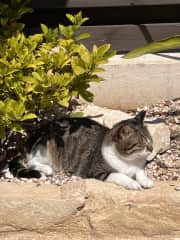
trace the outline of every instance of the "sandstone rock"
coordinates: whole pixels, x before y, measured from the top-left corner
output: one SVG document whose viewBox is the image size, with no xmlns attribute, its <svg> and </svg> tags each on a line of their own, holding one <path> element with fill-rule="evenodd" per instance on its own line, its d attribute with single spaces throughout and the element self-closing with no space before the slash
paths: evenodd
<svg viewBox="0 0 180 240">
<path fill-rule="evenodd" d="M 170 130 L 171 134 L 171 138 L 174 139 L 180 140 L 180 125 L 175 125 L 171 126 Z"/>
<path fill-rule="evenodd" d="M 129 240 L 138 239 L 178 239 L 180 236 L 180 192 L 175 190 L 175 186 L 168 183 L 156 183 L 153 189 L 138 191 L 134 191 L 126 190 L 114 184 L 101 182 L 92 179 L 88 180 L 82 180 L 59 187 L 50 185 L 44 185 L 37 187 L 32 184 L 0 183 L 0 239 L 14 240 L 19 239 L 24 240 L 53 239 L 51 240 L 62 239 L 75 239 L 79 240 L 83 239 L 131 239 Z M 180 183 L 176 182 L 177 187 Z"/>
<path fill-rule="evenodd" d="M 118 122 L 126 119 L 131 117 L 130 115 L 126 113 L 119 110 L 114 110 L 97 106 L 92 104 L 88 104 L 83 110 L 85 116 L 90 116 L 103 115 L 100 117 L 94 118 L 94 120 L 102 124 L 103 124 L 108 127 L 112 127 L 114 124 Z"/>
<path fill-rule="evenodd" d="M 150 120 L 147 124 L 147 127 L 152 137 L 153 141 L 153 152 L 151 158 L 152 160 L 157 153 L 161 153 L 167 150 L 170 146 L 170 132 L 169 128 L 165 123 L 161 122 L 157 123 L 152 121 L 150 123 Z"/>
<path fill-rule="evenodd" d="M 152 159 L 156 154 L 160 152 L 164 152 L 166 150 L 170 147 L 170 131 L 168 126 L 163 122 L 158 121 L 154 119 L 146 119 L 146 124 L 148 128 L 153 139 L 153 147 L 154 149 L 152 155 Z M 84 112 L 86 116 L 90 115 L 91 116 L 95 116 L 101 114 L 103 115 L 100 117 L 94 118 L 94 120 L 111 128 L 114 124 L 120 121 L 133 117 L 132 115 L 126 113 L 119 110 L 114 110 L 93 105 L 87 105 L 87 107 L 85 107 Z"/>
</svg>

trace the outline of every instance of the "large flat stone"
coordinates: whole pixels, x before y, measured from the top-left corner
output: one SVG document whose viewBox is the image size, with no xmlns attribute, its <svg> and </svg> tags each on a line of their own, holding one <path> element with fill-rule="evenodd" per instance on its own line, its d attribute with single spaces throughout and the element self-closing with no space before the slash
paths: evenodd
<svg viewBox="0 0 180 240">
<path fill-rule="evenodd" d="M 180 238 L 180 191 L 176 191 L 169 183 L 157 182 L 154 188 L 148 190 L 138 191 L 132 191 L 124 189 L 114 184 L 89 179 L 67 184 L 61 187 L 44 185 L 38 187 L 32 184 L 0 183 L 0 239 L 5 239 L 9 240 L 50 239 L 54 240 L 59 239 L 65 240 L 72 239 L 130 239 L 163 239 L 174 240 Z M 176 182 L 177 186 L 180 183 Z"/>
<path fill-rule="evenodd" d="M 91 85 L 91 89 L 95 96 L 95 103 L 100 106 L 103 106 L 116 109 L 133 109 L 155 103 L 164 99 L 171 99 L 180 97 L 180 69 L 179 67 L 180 53 L 164 53 L 160 54 L 149 54 L 133 59 L 123 59 L 121 55 L 117 55 L 111 58 L 108 64 L 103 65 L 105 71 L 102 75 L 105 80 L 99 84 L 95 83 Z"/>
</svg>

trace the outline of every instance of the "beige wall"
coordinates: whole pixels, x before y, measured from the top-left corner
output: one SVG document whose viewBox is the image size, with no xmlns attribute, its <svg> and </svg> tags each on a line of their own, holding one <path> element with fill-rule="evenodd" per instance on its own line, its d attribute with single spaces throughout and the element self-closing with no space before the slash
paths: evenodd
<svg viewBox="0 0 180 240">
<path fill-rule="evenodd" d="M 180 53 L 164 53 L 160 55 L 154 54 L 150 54 L 134 59 L 129 59 L 131 60 L 124 59 L 119 55 L 114 56 L 109 62 L 109 63 L 103 66 L 106 70 L 106 72 L 102 74 L 105 80 L 99 84 L 92 84 L 91 89 L 95 95 L 95 104 L 102 106 L 109 107 L 115 109 L 131 109 L 148 105 L 159 101 L 163 99 L 172 99 L 180 97 Z"/>
</svg>

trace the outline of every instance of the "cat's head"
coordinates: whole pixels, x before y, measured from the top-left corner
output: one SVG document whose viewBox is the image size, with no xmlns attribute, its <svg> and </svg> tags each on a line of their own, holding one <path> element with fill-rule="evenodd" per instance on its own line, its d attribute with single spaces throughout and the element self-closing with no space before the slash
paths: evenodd
<svg viewBox="0 0 180 240">
<path fill-rule="evenodd" d="M 145 125 L 144 124 L 144 119 L 146 112 L 144 111 L 140 111 L 134 118 L 122 121 L 114 126 L 112 130 L 112 140 L 115 144 L 115 146 L 120 155 L 128 159 L 126 160 L 132 161 L 138 158 L 147 159 L 153 151 L 153 144 L 152 139 Z"/>
</svg>

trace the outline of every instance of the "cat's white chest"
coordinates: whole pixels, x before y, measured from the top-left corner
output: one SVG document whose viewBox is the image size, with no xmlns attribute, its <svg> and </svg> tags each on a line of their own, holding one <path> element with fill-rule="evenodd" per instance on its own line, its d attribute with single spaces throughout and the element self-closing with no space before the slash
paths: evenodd
<svg viewBox="0 0 180 240">
<path fill-rule="evenodd" d="M 135 176 L 137 171 L 138 171 L 138 167 L 126 164 L 126 166 L 121 168 L 121 170 L 122 168 L 121 173 L 128 175 L 130 177 L 134 177 Z"/>
<path fill-rule="evenodd" d="M 126 159 L 122 159 L 124 158 L 120 156 L 116 150 L 114 145 L 113 144 L 109 145 L 107 144 L 103 144 L 102 149 L 102 154 L 104 158 L 108 164 L 109 165 L 118 172 L 121 173 L 125 174 L 130 177 L 134 177 L 139 169 L 141 169 L 141 164 L 139 164 L 139 161 L 140 160 L 136 159 L 132 162 L 126 161 Z"/>
</svg>

